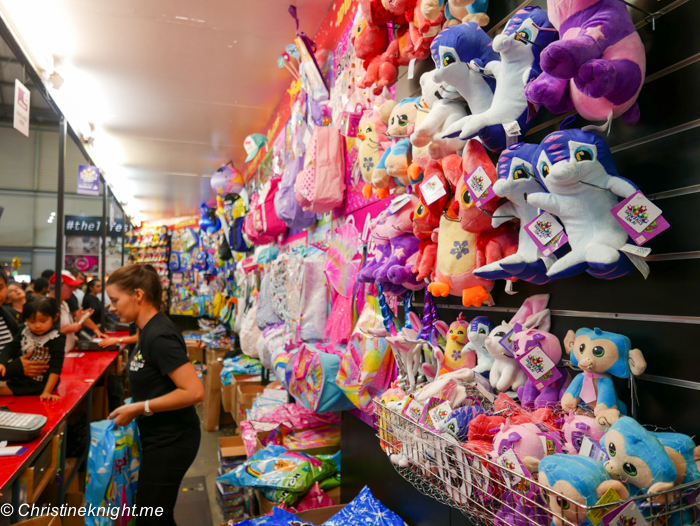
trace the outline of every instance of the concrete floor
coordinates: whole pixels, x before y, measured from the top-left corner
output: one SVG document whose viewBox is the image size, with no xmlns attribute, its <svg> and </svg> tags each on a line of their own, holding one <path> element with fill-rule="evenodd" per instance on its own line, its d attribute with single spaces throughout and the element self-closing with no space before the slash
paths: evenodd
<svg viewBox="0 0 700 526">
<path fill-rule="evenodd" d="M 212 526 L 218 526 L 224 522 L 222 512 L 216 498 L 216 489 L 215 480 L 218 475 L 219 462 L 218 459 L 218 438 L 222 436 L 230 436 L 235 434 L 235 426 L 226 426 L 218 431 L 208 432 L 202 428 L 202 436 L 200 446 L 197 457 L 187 473 L 185 478 L 201 476 L 205 477 L 208 496 L 212 519 Z M 197 408 L 201 421 L 203 421 L 202 410 L 202 403 Z"/>
</svg>

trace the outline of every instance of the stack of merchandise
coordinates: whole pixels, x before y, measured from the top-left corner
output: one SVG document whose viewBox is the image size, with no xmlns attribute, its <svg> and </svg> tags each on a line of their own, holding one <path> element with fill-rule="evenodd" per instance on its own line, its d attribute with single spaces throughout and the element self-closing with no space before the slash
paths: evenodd
<svg viewBox="0 0 700 526">
<path fill-rule="evenodd" d="M 241 487 L 216 480 L 216 496 L 225 520 L 239 520 L 252 515 L 253 491 L 249 488 Z M 239 437 L 222 437 L 220 441 L 220 447 L 218 453 L 219 464 L 218 473 L 219 477 L 234 470 L 245 461 L 245 450 Z"/>
</svg>

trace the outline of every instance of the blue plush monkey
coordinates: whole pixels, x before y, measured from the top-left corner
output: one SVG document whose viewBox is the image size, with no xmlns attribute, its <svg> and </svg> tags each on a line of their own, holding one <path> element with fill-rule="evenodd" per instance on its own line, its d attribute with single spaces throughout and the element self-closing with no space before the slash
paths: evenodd
<svg viewBox="0 0 700 526">
<path fill-rule="evenodd" d="M 582 400 L 594 409 L 598 428 L 606 429 L 616 422 L 620 415 L 626 415 L 626 406 L 618 397 L 612 380 L 613 376 L 620 378 L 629 378 L 633 375 L 641 375 L 647 366 L 642 353 L 639 349 L 632 349 L 629 338 L 620 334 L 594 329 L 582 328 L 575 332 L 569 331 L 564 340 L 564 348 L 571 357 L 571 363 L 584 371 L 576 376 L 568 388 L 561 401 L 563 410 L 567 412 L 577 409 L 578 401 Z"/>
</svg>

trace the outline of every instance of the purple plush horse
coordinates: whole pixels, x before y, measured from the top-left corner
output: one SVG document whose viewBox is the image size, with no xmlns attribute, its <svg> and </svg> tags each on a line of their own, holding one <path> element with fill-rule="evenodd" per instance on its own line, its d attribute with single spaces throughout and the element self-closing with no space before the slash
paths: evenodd
<svg viewBox="0 0 700 526">
<path fill-rule="evenodd" d="M 646 65 L 644 47 L 624 3 L 618 0 L 547 0 L 548 15 L 550 20 L 560 33 L 560 39 L 547 46 L 541 53 L 540 64 L 544 73 L 526 87 L 526 96 L 532 103 L 543 105 L 556 114 L 576 109 L 583 118 L 592 121 L 606 120 L 611 112 L 614 117 L 622 116 L 622 121 L 629 125 L 638 122 L 640 112 L 636 100 L 644 81 Z"/>
</svg>

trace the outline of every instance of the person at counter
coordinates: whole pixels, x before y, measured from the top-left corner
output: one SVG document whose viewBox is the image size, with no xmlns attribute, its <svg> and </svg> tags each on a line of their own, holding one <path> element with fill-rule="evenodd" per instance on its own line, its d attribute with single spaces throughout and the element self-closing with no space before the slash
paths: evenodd
<svg viewBox="0 0 700 526">
<path fill-rule="evenodd" d="M 12 314 L 19 325 L 23 324 L 22 312 L 24 305 L 26 302 L 26 294 L 20 283 L 14 281 L 10 281 L 7 286 L 7 303 L 4 307 Z"/>
<path fill-rule="evenodd" d="M 175 525 L 173 513 L 181 481 L 197 455 L 201 438 L 200 423 L 194 405 L 204 399 L 203 385 L 189 359 L 181 332 L 162 311 L 162 289 L 159 276 L 151 265 L 129 265 L 116 270 L 107 281 L 107 292 L 111 300 L 111 310 L 118 315 L 122 322 L 135 322 L 140 331 L 137 343 L 128 361 L 129 384 L 134 402 L 117 408 L 109 416 L 117 426 L 127 425 L 136 418 L 142 446 L 142 456 L 135 502 L 136 507 L 163 507 L 162 517 L 136 517 L 136 526 L 163 525 Z"/>
<path fill-rule="evenodd" d="M 59 310 L 55 299 L 48 297 L 36 298 L 25 304 L 22 312 L 26 326 L 0 353 L 0 395 L 40 395 L 40 400 L 56 400 L 61 397 L 53 393 L 59 382 L 65 354 L 65 335 L 59 331 Z M 37 367 L 27 368 L 33 362 Z"/>
<path fill-rule="evenodd" d="M 0 266 L 0 350 L 2 350 L 7 344 L 11 342 L 20 331 L 18 323 L 12 313 L 3 306 L 7 299 L 7 293 L 8 277 L 4 269 Z"/>
<path fill-rule="evenodd" d="M 75 347 L 75 333 L 81 330 L 82 324 L 75 321 L 73 312 L 66 301 L 73 295 L 74 289 L 79 286 L 82 282 L 78 280 L 68 271 L 63 270 L 62 273 L 62 284 L 60 314 L 60 332 L 66 335 L 65 352 L 71 352 Z M 54 286 L 48 296 L 56 299 L 55 282 L 55 274 L 50 281 Z M 86 313 L 79 309 L 74 312 L 79 316 L 79 320 L 85 316 Z"/>
</svg>

